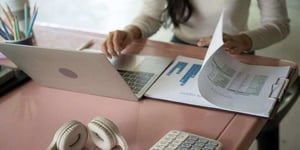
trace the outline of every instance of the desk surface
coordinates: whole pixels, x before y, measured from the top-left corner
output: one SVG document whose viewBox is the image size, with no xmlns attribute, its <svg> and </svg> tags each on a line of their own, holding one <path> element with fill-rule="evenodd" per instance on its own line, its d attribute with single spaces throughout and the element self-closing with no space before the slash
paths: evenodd
<svg viewBox="0 0 300 150">
<path fill-rule="evenodd" d="M 40 86 L 35 81 L 30 81 L 0 98 L 0 149 L 45 149 L 51 141 L 56 130 L 64 123 L 70 120 L 77 120 L 86 124 L 93 118 L 97 116 L 106 117 L 115 122 L 124 136 L 128 143 L 130 150 L 144 150 L 148 149 L 160 138 L 168 131 L 173 129 L 182 130 L 220 140 L 223 144 L 224 150 L 243 149 L 247 149 L 253 141 L 266 121 L 266 119 L 245 115 L 204 108 L 185 105 L 156 100 L 146 99 L 136 102 L 96 96 L 48 88 Z M 95 43 L 93 47 L 98 49 L 105 36 L 100 34 L 40 25 L 35 28 L 35 36 L 37 45 L 45 47 L 74 49 L 91 39 L 94 39 Z M 174 58 L 178 55 L 200 58 L 204 57 L 206 51 L 195 47 L 185 45 L 171 44 L 152 41 L 141 40 L 133 43 L 130 47 L 126 49 L 126 53 L 137 53 L 151 55 L 160 55 Z M 296 65 L 288 61 L 256 56 L 237 56 L 238 59 L 246 63 L 257 63 L 265 65 Z M 95 149 L 94 145 L 89 142 L 86 149 Z M 8 62 L 0 60 L 1 64 Z M 299 73 L 296 70 L 293 77 Z"/>
</svg>

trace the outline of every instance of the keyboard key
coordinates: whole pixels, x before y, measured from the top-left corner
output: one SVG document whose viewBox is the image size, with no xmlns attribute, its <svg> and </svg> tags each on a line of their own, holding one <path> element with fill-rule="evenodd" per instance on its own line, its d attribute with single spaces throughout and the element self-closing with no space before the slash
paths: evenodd
<svg viewBox="0 0 300 150">
<path fill-rule="evenodd" d="M 185 132 L 176 130 L 171 130 L 173 131 L 170 131 L 158 141 L 155 145 L 150 148 L 150 150 L 219 150 L 222 148 L 222 144 L 219 141 L 190 133 Z"/>
<path fill-rule="evenodd" d="M 134 93 L 136 94 L 139 93 L 148 82 L 154 75 L 154 73 L 142 72 L 127 71 L 123 70 L 118 70 L 119 73 L 127 83 L 133 92 Z"/>
</svg>

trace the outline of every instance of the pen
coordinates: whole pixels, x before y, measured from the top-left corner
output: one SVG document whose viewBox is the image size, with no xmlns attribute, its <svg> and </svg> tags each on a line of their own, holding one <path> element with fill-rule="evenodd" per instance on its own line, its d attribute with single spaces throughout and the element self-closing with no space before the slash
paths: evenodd
<svg viewBox="0 0 300 150">
<path fill-rule="evenodd" d="M 90 47 L 94 44 L 93 40 L 90 40 L 88 41 L 77 48 L 77 50 L 81 51 L 82 50 Z"/>
<path fill-rule="evenodd" d="M 29 37 L 32 32 L 33 25 L 35 21 L 36 17 L 38 13 L 38 8 L 36 8 L 35 10 L 34 8 L 33 17 L 31 19 L 28 30 L 26 33 L 26 37 Z"/>
<path fill-rule="evenodd" d="M 8 31 L 6 27 L 6 25 L 2 19 L 0 17 L 0 21 L 3 28 L 3 30 L 7 39 L 10 40 L 12 40 L 11 36 Z"/>
<path fill-rule="evenodd" d="M 17 38 L 17 34 L 16 29 L 17 31 L 15 21 L 15 19 L 12 23 L 13 27 L 13 31 L 14 31 L 13 35 L 13 39 L 15 40 L 19 40 Z"/>
<path fill-rule="evenodd" d="M 11 10 L 8 4 L 6 2 L 6 6 L 8 11 L 8 17 L 9 15 L 11 19 L 15 18 L 14 17 L 14 15 Z M 12 21 L 12 20 L 11 20 L 11 21 Z"/>
<path fill-rule="evenodd" d="M 17 35 L 16 39 L 19 40 L 21 39 L 20 31 L 19 22 L 17 18 L 15 18 L 15 24 L 16 28 L 15 26 L 16 30 L 15 33 L 16 31 L 16 37 Z"/>
<path fill-rule="evenodd" d="M 1 37 L 5 39 L 6 41 L 7 39 L 5 32 L 1 29 L 0 28 L 0 33 Z"/>
<path fill-rule="evenodd" d="M 1 4 L 0 7 L 4 15 L 7 20 L 8 24 L 6 23 L 8 26 L 7 26 L 10 31 L 13 32 L 12 29 L 12 23 L 10 22 L 12 22 L 8 14 L 4 8 L 3 8 Z M 4 19 L 3 21 L 5 22 Z"/>
<path fill-rule="evenodd" d="M 27 1 L 24 5 L 24 33 L 27 33 L 28 29 L 28 6 Z"/>
</svg>

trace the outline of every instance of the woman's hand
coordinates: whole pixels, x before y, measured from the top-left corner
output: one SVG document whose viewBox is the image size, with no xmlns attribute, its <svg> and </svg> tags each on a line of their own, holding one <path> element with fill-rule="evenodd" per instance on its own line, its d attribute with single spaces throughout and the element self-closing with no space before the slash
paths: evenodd
<svg viewBox="0 0 300 150">
<path fill-rule="evenodd" d="M 223 41 L 224 43 L 223 48 L 231 54 L 240 54 L 243 52 L 251 50 L 252 45 L 252 41 L 250 37 L 248 35 L 241 33 L 242 34 L 233 35 L 225 34 L 224 32 L 223 37 Z M 210 44 L 212 36 L 200 39 L 197 45 L 201 47 L 204 47 Z"/>
<path fill-rule="evenodd" d="M 120 55 L 122 50 L 126 48 L 126 46 L 130 44 L 133 40 L 138 39 L 140 39 L 142 36 L 141 30 L 136 26 L 132 25 L 128 25 L 125 30 L 116 30 L 112 32 L 110 32 L 106 39 L 102 44 L 102 50 L 105 55 L 110 58 L 111 58 L 114 56 L 116 57 Z"/>
<path fill-rule="evenodd" d="M 106 39 L 102 44 L 101 50 L 107 57 L 111 58 L 114 56 L 119 56 L 122 50 L 128 45 L 132 42 L 133 38 L 130 32 L 122 30 L 116 30 L 111 32 L 110 32 Z"/>
</svg>

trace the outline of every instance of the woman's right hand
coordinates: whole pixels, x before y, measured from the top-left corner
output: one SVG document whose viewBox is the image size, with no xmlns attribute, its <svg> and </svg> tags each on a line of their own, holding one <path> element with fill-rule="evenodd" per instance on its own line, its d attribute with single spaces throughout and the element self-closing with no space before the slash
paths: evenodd
<svg viewBox="0 0 300 150">
<path fill-rule="evenodd" d="M 252 47 L 252 41 L 250 37 L 244 33 L 234 34 L 236 35 L 231 35 L 224 33 L 223 34 L 223 43 L 224 41 L 223 47 L 225 50 L 231 54 L 240 54 L 244 52 L 246 52 L 246 53 L 250 51 Z M 203 47 L 209 45 L 211 41 L 212 37 L 213 36 L 208 36 L 210 37 L 206 37 L 199 40 L 197 44 L 198 46 Z"/>
<path fill-rule="evenodd" d="M 121 53 L 122 50 L 126 48 L 126 46 L 130 44 L 133 40 L 133 36 L 129 31 L 121 30 L 117 30 L 110 32 L 106 39 L 102 44 L 101 49 L 104 54 L 108 57 L 111 58 L 114 56 L 114 57 L 118 57 Z"/>
</svg>

